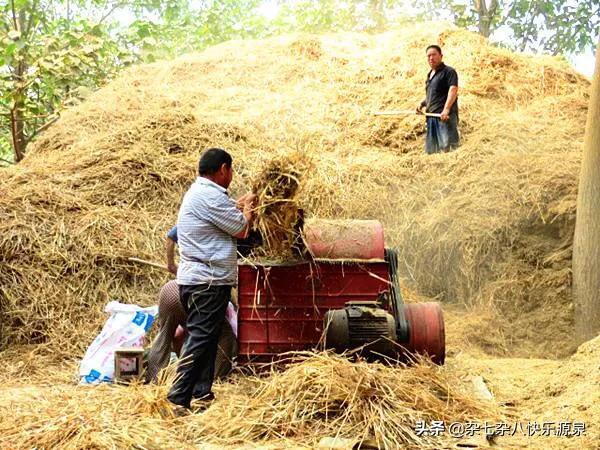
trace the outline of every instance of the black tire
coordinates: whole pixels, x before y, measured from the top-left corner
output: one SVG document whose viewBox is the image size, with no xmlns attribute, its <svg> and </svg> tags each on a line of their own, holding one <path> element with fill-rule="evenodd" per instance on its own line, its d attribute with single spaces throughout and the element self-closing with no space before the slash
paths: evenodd
<svg viewBox="0 0 600 450">
<path fill-rule="evenodd" d="M 231 373 L 233 360 L 237 355 L 237 339 L 228 321 L 224 320 L 221 334 L 219 339 L 218 348 L 215 364 L 215 378 L 220 379 L 226 378 Z"/>
</svg>

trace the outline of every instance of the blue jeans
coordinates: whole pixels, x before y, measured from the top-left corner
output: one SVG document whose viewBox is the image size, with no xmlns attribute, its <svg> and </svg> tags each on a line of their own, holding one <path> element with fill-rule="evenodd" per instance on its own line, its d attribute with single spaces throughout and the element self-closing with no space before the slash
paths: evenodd
<svg viewBox="0 0 600 450">
<path fill-rule="evenodd" d="M 453 150 L 459 145 L 458 120 L 458 114 L 450 114 L 448 121 L 445 122 L 438 118 L 434 117 L 427 117 L 427 132 L 425 146 L 425 150 L 427 154 L 431 154 L 441 152 L 445 152 Z"/>
</svg>

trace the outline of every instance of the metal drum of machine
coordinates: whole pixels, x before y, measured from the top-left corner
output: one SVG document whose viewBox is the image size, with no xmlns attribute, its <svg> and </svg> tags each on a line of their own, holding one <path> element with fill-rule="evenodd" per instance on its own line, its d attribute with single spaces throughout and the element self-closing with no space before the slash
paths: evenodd
<svg viewBox="0 0 600 450">
<path fill-rule="evenodd" d="M 439 303 L 403 304 L 397 277 L 397 252 L 384 247 L 383 226 L 377 221 L 329 221 L 309 221 L 304 228 L 304 240 L 311 255 L 309 259 L 284 263 L 240 264 L 238 292 L 238 359 L 240 363 L 272 360 L 282 353 L 316 348 L 325 346 L 340 351 L 363 348 L 372 356 L 381 355 L 407 360 L 411 354 L 427 354 L 436 363 L 443 365 L 445 354 L 444 321 Z"/>
</svg>

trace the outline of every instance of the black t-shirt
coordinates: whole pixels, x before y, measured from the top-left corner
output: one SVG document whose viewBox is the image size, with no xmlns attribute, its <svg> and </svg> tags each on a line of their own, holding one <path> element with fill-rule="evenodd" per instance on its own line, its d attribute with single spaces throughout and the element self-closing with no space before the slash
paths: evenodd
<svg viewBox="0 0 600 450">
<path fill-rule="evenodd" d="M 458 86 L 458 76 L 456 70 L 442 63 L 431 79 L 430 80 L 431 71 L 428 73 L 426 81 L 426 101 L 425 99 L 426 112 L 435 113 L 441 113 L 443 110 L 448 96 L 448 92 L 451 86 Z M 458 98 L 451 108 L 450 113 L 458 113 Z"/>
</svg>

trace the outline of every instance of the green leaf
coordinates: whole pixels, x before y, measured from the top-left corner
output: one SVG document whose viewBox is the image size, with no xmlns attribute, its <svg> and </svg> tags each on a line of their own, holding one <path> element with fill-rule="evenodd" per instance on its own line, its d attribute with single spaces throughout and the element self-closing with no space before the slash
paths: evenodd
<svg viewBox="0 0 600 450">
<path fill-rule="evenodd" d="M 12 43 L 5 47 L 4 54 L 8 56 L 12 56 L 16 50 L 17 48 L 17 47 L 16 43 Z"/>
</svg>

